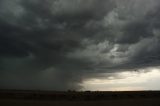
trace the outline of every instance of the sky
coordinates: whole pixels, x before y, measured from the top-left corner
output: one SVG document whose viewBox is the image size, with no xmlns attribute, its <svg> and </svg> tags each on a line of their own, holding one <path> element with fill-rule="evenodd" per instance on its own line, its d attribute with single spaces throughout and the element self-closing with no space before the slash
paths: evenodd
<svg viewBox="0 0 160 106">
<path fill-rule="evenodd" d="M 160 90 L 160 86 L 157 85 L 160 80 L 160 30 L 160 0 L 0 0 L 0 89 L 16 89 L 39 90 L 69 90 L 67 89 L 76 90 L 124 90 Z"/>
</svg>

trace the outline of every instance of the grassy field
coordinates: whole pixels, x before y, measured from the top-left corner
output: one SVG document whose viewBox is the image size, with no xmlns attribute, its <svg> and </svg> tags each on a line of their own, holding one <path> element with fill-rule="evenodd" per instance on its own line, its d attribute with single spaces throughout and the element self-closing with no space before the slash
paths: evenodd
<svg viewBox="0 0 160 106">
<path fill-rule="evenodd" d="M 160 106 L 160 91 L 137 91 L 119 92 L 92 92 L 88 91 L 84 92 L 78 92 L 70 91 L 66 92 L 46 91 L 29 91 L 11 90 L 1 90 L 0 93 L 0 106 L 77 106 L 75 105 L 80 106 Z"/>
</svg>

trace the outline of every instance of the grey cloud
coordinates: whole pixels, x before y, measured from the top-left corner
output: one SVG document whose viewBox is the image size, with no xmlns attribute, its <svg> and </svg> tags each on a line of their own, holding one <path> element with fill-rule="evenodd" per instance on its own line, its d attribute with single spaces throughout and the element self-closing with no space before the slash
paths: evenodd
<svg viewBox="0 0 160 106">
<path fill-rule="evenodd" d="M 160 44 L 159 39 L 159 15 L 157 12 L 159 8 L 157 0 L 151 2 L 149 1 L 139 0 L 132 1 L 121 0 L 121 2 L 109 0 L 45 0 L 17 0 L 13 1 L 7 0 L 0 0 L 0 68 L 1 69 L 0 76 L 0 87 L 3 88 L 37 89 L 61 90 L 72 89 L 81 89 L 80 83 L 84 80 L 92 76 L 96 76 L 101 73 L 108 72 L 113 73 L 128 69 L 141 68 L 151 66 L 159 65 L 159 52 L 158 48 Z M 143 9 L 140 4 L 144 4 L 145 8 Z M 134 3 L 134 6 L 130 5 Z"/>
</svg>

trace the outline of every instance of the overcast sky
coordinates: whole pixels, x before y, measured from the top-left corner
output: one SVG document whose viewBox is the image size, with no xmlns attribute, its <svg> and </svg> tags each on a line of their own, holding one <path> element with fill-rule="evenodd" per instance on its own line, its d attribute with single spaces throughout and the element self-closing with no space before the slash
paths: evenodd
<svg viewBox="0 0 160 106">
<path fill-rule="evenodd" d="M 148 72 L 151 77 L 147 79 L 155 79 L 153 72 L 160 76 L 159 72 L 160 58 L 160 0 L 0 0 L 0 89 L 29 89 L 52 90 L 63 90 L 72 89 L 79 90 L 83 89 L 100 90 L 123 90 L 123 88 L 135 89 L 134 87 L 142 89 L 160 89 L 158 86 L 154 86 L 150 80 L 146 80 L 145 84 L 150 84 L 146 86 L 140 82 L 146 78 Z M 139 78 L 137 83 L 121 85 L 121 87 L 115 82 L 120 81 L 126 82 L 129 80 L 124 80 L 133 75 L 133 80 Z M 103 84 L 101 88 L 97 87 L 100 85 L 93 85 L 93 83 L 99 83 Z M 158 83 L 159 79 L 158 79 L 153 82 Z M 126 75 L 122 75 L 125 73 L 129 73 Z M 106 83 L 110 81 L 114 83 Z"/>
</svg>

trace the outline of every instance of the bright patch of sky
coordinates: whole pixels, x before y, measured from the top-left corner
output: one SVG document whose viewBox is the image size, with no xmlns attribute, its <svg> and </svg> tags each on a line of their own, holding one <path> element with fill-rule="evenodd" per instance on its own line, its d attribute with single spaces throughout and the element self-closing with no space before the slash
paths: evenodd
<svg viewBox="0 0 160 106">
<path fill-rule="evenodd" d="M 97 91 L 95 90 L 104 91 L 122 91 L 139 90 L 156 90 L 160 89 L 160 85 L 158 84 L 160 81 L 160 68 L 158 67 L 156 68 L 150 68 L 138 70 L 133 71 L 129 71 L 118 73 L 116 73 L 118 77 L 108 77 L 101 79 L 103 78 L 95 78 L 89 79 L 83 82 L 84 89 L 86 90 L 90 89 L 89 90 Z M 108 75 L 107 73 L 106 75 Z"/>
</svg>

